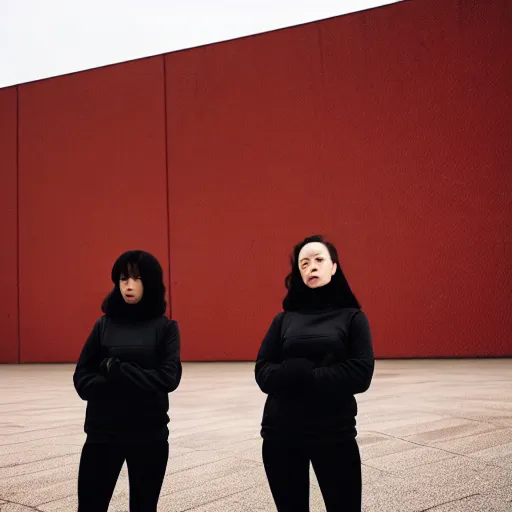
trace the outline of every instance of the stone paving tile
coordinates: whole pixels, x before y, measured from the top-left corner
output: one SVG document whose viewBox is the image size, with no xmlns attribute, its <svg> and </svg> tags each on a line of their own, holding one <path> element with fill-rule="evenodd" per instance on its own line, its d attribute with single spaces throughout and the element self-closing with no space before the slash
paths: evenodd
<svg viewBox="0 0 512 512">
<path fill-rule="evenodd" d="M 4 487 L 9 480 L 9 478 L 26 475 L 34 475 L 57 468 L 66 468 L 70 471 L 74 471 L 74 468 L 78 468 L 79 458 L 76 454 L 66 455 L 68 456 L 40 460 L 36 462 L 5 467 L 0 469 L 0 474 L 4 480 Z M 3 486 L 0 483 L 0 488 Z"/>
<path fill-rule="evenodd" d="M 11 503 L 8 502 L 3 504 L 0 503 L 0 512 L 34 512 L 35 508 L 27 507 L 21 504 Z"/>
<path fill-rule="evenodd" d="M 451 500 L 444 504 L 435 507 L 429 510 L 429 512 L 510 512 L 511 508 L 510 505 L 498 499 L 488 496 L 474 495 L 455 500 Z"/>
<path fill-rule="evenodd" d="M 383 471 L 388 472 L 396 473 L 423 465 L 427 465 L 436 462 L 455 457 L 455 455 L 439 450 L 426 447 L 417 446 L 413 449 L 391 454 L 380 457 L 367 459 L 364 460 L 365 464 L 369 467 Z"/>
<path fill-rule="evenodd" d="M 427 483 L 432 486 L 463 495 L 471 495 L 475 493 L 490 493 L 509 484 L 512 476 L 511 471 L 500 467 L 459 455 L 451 458 L 424 465 L 406 469 L 395 473 L 398 478 L 407 479 L 411 481 Z"/>
<path fill-rule="evenodd" d="M 10 468 L 21 465 L 24 465 L 36 462 L 55 459 L 61 459 L 71 454 L 80 454 L 80 447 L 76 446 L 69 446 L 63 445 L 53 446 L 42 446 L 25 449 L 25 448 L 16 447 L 15 450 L 10 452 L 0 451 L 0 470 L 4 468 Z"/>
<path fill-rule="evenodd" d="M 405 438 L 409 441 L 426 444 L 446 439 L 453 439 L 486 432 L 494 430 L 496 428 L 489 424 L 458 418 L 445 418 L 432 422 L 394 429 L 389 429 L 386 433 L 395 437 Z"/>
<path fill-rule="evenodd" d="M 404 452 L 417 449 L 420 445 L 398 439 L 395 439 L 383 436 L 381 441 L 377 443 L 365 444 L 360 445 L 361 457 L 363 461 L 366 461 L 394 454 L 404 453 Z"/>
<path fill-rule="evenodd" d="M 503 428 L 480 434 L 464 437 L 435 442 L 432 446 L 459 454 L 470 454 L 496 447 L 500 447 L 512 441 L 512 429 L 507 429 Z"/>
</svg>

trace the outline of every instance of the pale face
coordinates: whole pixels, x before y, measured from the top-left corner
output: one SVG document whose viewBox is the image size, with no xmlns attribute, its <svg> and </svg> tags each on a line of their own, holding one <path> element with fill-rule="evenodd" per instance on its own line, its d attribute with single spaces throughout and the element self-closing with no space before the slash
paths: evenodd
<svg viewBox="0 0 512 512">
<path fill-rule="evenodd" d="M 143 293 L 143 285 L 142 280 L 138 277 L 126 277 L 121 274 L 120 281 L 120 288 L 121 294 L 126 303 L 131 304 L 137 304 L 142 299 Z"/>
<path fill-rule="evenodd" d="M 329 252 L 326 246 L 319 242 L 311 242 L 303 247 L 299 253 L 298 262 L 301 275 L 304 282 L 309 288 L 319 288 L 329 283 L 336 271 L 337 267 L 336 263 L 332 262 Z"/>
</svg>

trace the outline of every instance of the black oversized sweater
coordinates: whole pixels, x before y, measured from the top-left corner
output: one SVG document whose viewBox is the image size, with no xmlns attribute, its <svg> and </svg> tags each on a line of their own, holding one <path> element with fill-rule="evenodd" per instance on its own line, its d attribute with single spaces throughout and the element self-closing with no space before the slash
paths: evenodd
<svg viewBox="0 0 512 512">
<path fill-rule="evenodd" d="M 169 407 L 168 394 L 176 389 L 180 383 L 182 372 L 180 357 L 180 336 L 177 322 L 164 316 L 134 323 L 119 323 L 103 315 L 96 323 L 83 348 L 73 376 L 75 388 L 79 396 L 87 402 L 85 429 L 88 442 L 132 442 L 168 439 Z M 120 364 L 115 371 L 105 377 L 100 372 L 100 362 L 109 357 L 120 359 Z"/>
<path fill-rule="evenodd" d="M 328 307 L 319 311 L 281 312 L 275 317 L 261 345 L 255 368 L 256 381 L 262 391 L 268 395 L 264 409 L 261 433 L 264 439 L 295 439 L 315 442 L 334 442 L 356 436 L 357 404 L 354 395 L 365 392 L 369 387 L 374 373 L 374 357 L 369 326 L 366 315 L 358 309 Z M 291 363 L 298 360 L 308 363 L 300 373 L 290 371 Z"/>
</svg>

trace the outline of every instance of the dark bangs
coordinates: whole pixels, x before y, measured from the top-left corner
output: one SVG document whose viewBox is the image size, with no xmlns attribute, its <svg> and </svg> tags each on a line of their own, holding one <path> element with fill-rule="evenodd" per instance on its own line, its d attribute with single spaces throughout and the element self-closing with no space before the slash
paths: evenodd
<svg viewBox="0 0 512 512">
<path fill-rule="evenodd" d="M 127 278 L 142 278 L 140 270 L 140 264 L 141 256 L 140 251 L 128 251 L 121 255 L 115 263 L 112 269 L 112 273 L 111 278 L 114 283 L 118 282 L 122 277 Z"/>
</svg>

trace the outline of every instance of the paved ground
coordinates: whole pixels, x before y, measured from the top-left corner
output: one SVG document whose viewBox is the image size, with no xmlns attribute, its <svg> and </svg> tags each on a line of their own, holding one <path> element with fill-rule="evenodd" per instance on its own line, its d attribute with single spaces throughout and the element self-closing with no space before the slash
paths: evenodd
<svg viewBox="0 0 512 512">
<path fill-rule="evenodd" d="M 359 398 L 359 438 L 364 464 L 364 512 L 512 512 L 512 364 L 510 360 L 425 361 L 378 361 L 375 379 L 370 391 Z M 172 452 L 160 503 L 159 511 L 242 512 L 274 510 L 260 458 L 259 422 L 264 398 L 253 381 L 253 365 L 244 363 L 215 363 L 211 364 L 185 364 L 183 381 L 179 391 L 172 396 Z M 0 366 L 0 512 L 52 511 L 76 511 L 76 476 L 83 435 L 84 404 L 74 393 L 71 379 L 73 367 L 68 365 Z M 124 469 L 109 510 L 119 512 L 128 510 L 126 473 Z M 318 488 L 313 476 L 311 511 L 324 511 Z"/>
</svg>

